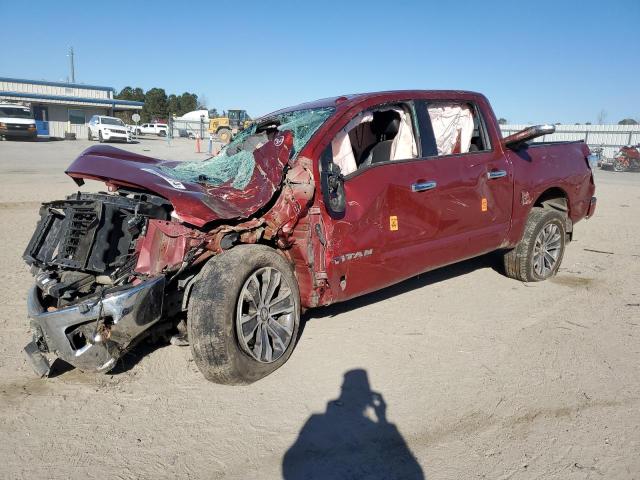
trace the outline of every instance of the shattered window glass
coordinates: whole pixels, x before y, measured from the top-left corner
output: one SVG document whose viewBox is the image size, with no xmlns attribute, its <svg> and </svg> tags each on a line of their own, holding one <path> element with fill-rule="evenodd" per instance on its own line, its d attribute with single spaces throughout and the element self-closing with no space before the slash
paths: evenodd
<svg viewBox="0 0 640 480">
<path fill-rule="evenodd" d="M 275 131 L 283 131 L 290 130 L 293 134 L 293 155 L 299 153 L 317 130 L 336 109 L 332 107 L 300 110 L 288 112 L 268 117 L 269 122 L 259 121 L 241 132 L 216 156 L 210 159 L 203 161 L 182 162 L 174 167 L 158 167 L 165 173 L 181 181 L 206 183 L 211 185 L 218 186 L 231 181 L 231 186 L 236 189 L 241 190 L 245 189 L 252 178 L 255 165 L 253 152 L 272 139 Z"/>
</svg>

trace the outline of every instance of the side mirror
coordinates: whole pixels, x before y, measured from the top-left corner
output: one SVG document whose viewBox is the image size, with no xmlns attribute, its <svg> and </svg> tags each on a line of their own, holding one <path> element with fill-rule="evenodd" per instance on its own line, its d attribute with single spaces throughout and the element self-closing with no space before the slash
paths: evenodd
<svg viewBox="0 0 640 480">
<path fill-rule="evenodd" d="M 332 162 L 332 156 L 331 145 L 329 145 L 322 154 L 321 161 L 321 186 L 324 202 L 329 214 L 333 217 L 343 217 L 346 207 L 346 202 L 343 177 L 339 166 Z"/>
<path fill-rule="evenodd" d="M 510 149 L 518 149 L 525 143 L 533 139 L 545 135 L 555 133 L 555 126 L 546 124 L 544 125 L 538 125 L 529 127 L 510 135 L 503 139 L 503 144 Z"/>
</svg>

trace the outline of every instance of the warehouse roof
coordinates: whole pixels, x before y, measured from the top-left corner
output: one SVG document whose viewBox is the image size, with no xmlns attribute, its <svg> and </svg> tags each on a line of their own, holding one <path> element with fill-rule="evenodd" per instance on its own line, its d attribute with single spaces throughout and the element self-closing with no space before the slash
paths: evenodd
<svg viewBox="0 0 640 480">
<path fill-rule="evenodd" d="M 0 91 L 0 97 L 8 97 L 34 101 L 48 101 L 81 103 L 95 105 L 106 105 L 114 108 L 121 107 L 143 108 L 144 102 L 106 98 L 94 98 L 59 95 L 53 95 L 33 93 L 6 91 Z"/>
<path fill-rule="evenodd" d="M 115 89 L 112 87 L 91 85 L 85 84 L 74 83 L 64 82 L 56 82 L 37 80 L 33 80 L 23 79 L 4 77 L 0 77 L 0 82 L 5 82 L 22 83 L 38 85 L 52 86 L 65 87 L 78 88 L 82 88 L 115 92 Z"/>
</svg>

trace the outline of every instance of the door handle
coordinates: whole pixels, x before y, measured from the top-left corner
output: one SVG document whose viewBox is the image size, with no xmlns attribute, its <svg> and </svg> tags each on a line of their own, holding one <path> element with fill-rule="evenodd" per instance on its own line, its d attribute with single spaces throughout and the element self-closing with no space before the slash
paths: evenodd
<svg viewBox="0 0 640 480">
<path fill-rule="evenodd" d="M 437 184 L 435 181 L 428 181 L 424 182 L 418 182 L 411 185 L 411 191 L 414 192 L 418 192 L 430 190 L 436 188 Z"/>
<path fill-rule="evenodd" d="M 501 178 L 507 176 L 507 172 L 504 170 L 493 170 L 488 172 L 487 171 L 487 175 L 488 179 L 496 179 Z"/>
</svg>

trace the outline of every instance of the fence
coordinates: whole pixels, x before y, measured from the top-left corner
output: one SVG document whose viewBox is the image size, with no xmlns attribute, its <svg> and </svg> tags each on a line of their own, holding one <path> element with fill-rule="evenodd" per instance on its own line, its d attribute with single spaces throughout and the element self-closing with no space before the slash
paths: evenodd
<svg viewBox="0 0 640 480">
<path fill-rule="evenodd" d="M 556 130 L 554 134 L 543 136 L 533 140 L 537 142 L 544 141 L 568 141 L 583 140 L 591 148 L 602 147 L 604 156 L 610 158 L 614 156 L 621 146 L 628 145 L 635 145 L 640 143 L 640 125 L 573 125 L 565 124 L 563 125 L 556 125 Z M 500 126 L 504 137 L 530 126 L 523 124 L 521 125 L 511 124 Z"/>
<path fill-rule="evenodd" d="M 169 133 L 173 137 L 194 137 L 198 135 L 202 138 L 208 138 L 209 133 L 208 130 L 209 124 L 208 120 L 204 122 L 200 122 L 199 120 L 187 120 L 173 119 L 171 123 L 172 132 Z"/>
</svg>

